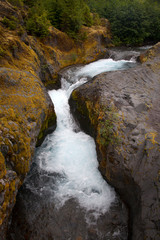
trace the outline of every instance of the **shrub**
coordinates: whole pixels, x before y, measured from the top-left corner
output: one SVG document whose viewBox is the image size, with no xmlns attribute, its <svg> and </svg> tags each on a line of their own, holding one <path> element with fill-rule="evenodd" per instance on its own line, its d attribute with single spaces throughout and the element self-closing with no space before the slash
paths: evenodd
<svg viewBox="0 0 160 240">
<path fill-rule="evenodd" d="M 17 19 L 13 16 L 12 15 L 11 19 L 9 19 L 5 17 L 3 18 L 2 22 L 5 26 L 11 30 L 15 30 L 17 27 Z"/>
<path fill-rule="evenodd" d="M 93 25 L 100 25 L 101 23 L 101 21 L 99 15 L 96 13 L 94 13 L 93 16 Z"/>
<path fill-rule="evenodd" d="M 90 10 L 88 6 L 86 4 L 84 7 L 84 24 L 89 27 L 91 27 L 93 24 L 93 17 L 91 13 L 90 14 Z"/>
<path fill-rule="evenodd" d="M 26 28 L 29 33 L 33 35 L 35 35 L 39 37 L 44 37 L 48 35 L 49 34 L 49 30 L 48 29 L 50 25 L 50 23 L 48 19 L 47 20 L 47 15 L 46 11 L 43 11 L 42 13 L 31 11 L 31 13 L 26 23 Z"/>
<path fill-rule="evenodd" d="M 49 12 L 49 19 L 52 25 L 61 30 L 65 32 L 71 37 L 75 39 L 76 39 L 79 31 L 83 23 L 87 26 L 91 26 L 93 21 L 91 13 L 89 8 L 84 0 L 47 0 L 45 3 L 46 10 Z"/>
</svg>

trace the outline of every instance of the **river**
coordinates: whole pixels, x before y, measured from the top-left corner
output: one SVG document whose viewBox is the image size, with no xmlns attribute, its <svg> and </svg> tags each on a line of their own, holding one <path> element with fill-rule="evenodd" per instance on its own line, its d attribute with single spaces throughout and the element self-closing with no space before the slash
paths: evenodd
<svg viewBox="0 0 160 240">
<path fill-rule="evenodd" d="M 127 210 L 121 202 L 115 192 L 102 177 L 98 170 L 98 164 L 95 143 L 93 139 L 81 131 L 71 115 L 68 100 L 73 90 L 93 77 L 102 72 L 111 71 L 132 67 L 136 64 L 134 60 L 123 60 L 115 61 L 111 59 L 102 59 L 85 66 L 79 66 L 67 69 L 61 79 L 61 89 L 49 91 L 49 94 L 54 104 L 57 117 L 57 128 L 52 134 L 48 135 L 42 145 L 36 151 L 33 163 L 30 171 L 17 197 L 17 202 L 13 212 L 11 225 L 7 240 L 98 240 L 123 240 L 127 239 Z"/>
</svg>

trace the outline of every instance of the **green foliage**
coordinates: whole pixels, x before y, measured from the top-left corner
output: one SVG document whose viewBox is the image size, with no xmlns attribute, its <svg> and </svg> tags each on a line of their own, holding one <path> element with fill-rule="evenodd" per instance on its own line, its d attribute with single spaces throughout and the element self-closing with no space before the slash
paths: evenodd
<svg viewBox="0 0 160 240">
<path fill-rule="evenodd" d="M 35 4 L 36 6 L 36 4 L 38 0 L 23 0 L 24 4 L 30 7 L 33 7 Z"/>
<path fill-rule="evenodd" d="M 31 34 L 42 37 L 46 36 L 48 33 L 48 29 L 50 22 L 55 27 L 67 33 L 72 37 L 76 39 L 80 36 L 79 31 L 82 25 L 85 25 L 89 27 L 93 25 L 100 25 L 100 17 L 106 18 L 110 21 L 113 40 L 116 45 L 124 44 L 127 45 L 139 45 L 149 41 L 160 41 L 160 1 L 156 0 L 86 0 L 7 0 L 16 7 L 20 7 L 24 4 L 29 5 L 29 15 L 26 24 L 27 31 Z M 5 18 L 2 21 L 5 26 L 12 30 L 17 29 L 17 20 Z"/>
<path fill-rule="evenodd" d="M 64 2 L 61 14 L 61 30 L 66 32 L 71 35 L 75 33 L 78 33 L 79 30 L 82 25 L 83 21 L 83 12 L 81 10 L 81 1 L 77 0 L 66 0 Z"/>
<path fill-rule="evenodd" d="M 111 26 L 112 34 L 113 32 L 115 42 L 124 43 L 127 45 L 131 45 L 129 44 L 135 45 L 143 43 L 145 38 L 147 38 L 149 34 L 146 28 L 147 21 L 147 17 L 144 6 L 144 5 L 136 0 L 128 3 L 127 2 L 123 2 L 120 4 L 118 4 L 118 0 L 116 6 L 112 9 L 108 11 L 109 17 L 110 15 Z M 117 13 L 119 13 L 118 15 L 117 17 Z"/>
<path fill-rule="evenodd" d="M 92 0 L 87 0 L 88 4 L 92 11 L 96 11 L 101 17 L 105 17 L 110 21 L 111 27 L 111 31 L 113 36 L 114 42 L 117 45 L 123 44 L 128 45 L 139 45 L 145 42 L 150 41 L 160 41 L 160 1 L 142 0 L 98 0 L 100 1 Z"/>
<path fill-rule="evenodd" d="M 86 26 L 91 27 L 93 24 L 93 17 L 91 13 L 90 14 L 90 10 L 88 6 L 86 5 L 85 4 L 83 12 L 84 18 L 84 22 L 83 22 Z"/>
<path fill-rule="evenodd" d="M 9 19 L 5 17 L 3 18 L 2 22 L 5 26 L 11 30 L 15 30 L 17 27 L 17 23 L 18 25 L 17 20 L 13 15 L 10 19 Z"/>
<path fill-rule="evenodd" d="M 26 22 L 26 28 L 29 33 L 33 35 L 35 35 L 42 38 L 48 35 L 49 34 L 49 30 L 48 29 L 50 25 L 50 23 L 47 17 L 47 12 L 41 7 L 37 5 L 30 9 L 30 11 L 29 16 Z"/>
<path fill-rule="evenodd" d="M 61 30 L 69 34 L 72 38 L 77 38 L 78 34 L 79 31 L 83 23 L 87 26 L 91 26 L 92 24 L 92 16 L 89 8 L 86 4 L 84 0 L 46 0 L 44 4 L 45 8 L 48 12 L 48 16 L 50 21 L 52 25 Z"/>
<path fill-rule="evenodd" d="M 93 22 L 93 18 L 89 8 L 86 3 L 86 0 L 8 0 L 14 5 L 19 6 L 23 3 L 29 7 L 28 16 L 25 20 L 26 29 L 30 34 L 35 35 L 39 37 L 45 37 L 49 33 L 48 28 L 50 24 L 59 29 L 65 32 L 75 39 L 79 38 L 79 30 L 83 24 L 87 26 L 92 26 Z M 4 23 L 8 26 L 10 24 L 7 22 Z"/>
<path fill-rule="evenodd" d="M 90 9 L 92 13 L 93 13 L 97 12 L 100 16 L 104 16 L 105 14 L 105 6 L 107 1 L 105 0 L 97 0 L 99 1 L 95 0 L 87 0 L 86 2 Z"/>
<path fill-rule="evenodd" d="M 96 13 L 94 13 L 93 16 L 93 25 L 96 25 L 94 26 L 99 25 L 101 24 L 101 21 L 99 15 Z"/>
<path fill-rule="evenodd" d="M 158 1 L 154 1 L 155 3 L 151 5 L 150 1 L 148 0 L 148 4 L 146 4 L 146 11 L 148 18 L 148 24 L 147 26 L 149 34 L 148 39 L 151 41 L 160 41 L 160 3 Z"/>
</svg>

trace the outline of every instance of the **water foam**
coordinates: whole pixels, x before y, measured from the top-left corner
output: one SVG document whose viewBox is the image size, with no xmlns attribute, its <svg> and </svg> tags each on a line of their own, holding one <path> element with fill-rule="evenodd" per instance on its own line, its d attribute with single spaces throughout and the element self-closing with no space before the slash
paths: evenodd
<svg viewBox="0 0 160 240">
<path fill-rule="evenodd" d="M 72 81 L 67 82 L 63 77 L 62 82 L 62 89 L 50 91 L 48 92 L 54 104 L 57 117 L 57 128 L 54 133 L 48 136 L 45 141 L 39 149 L 36 157 L 41 169 L 53 173 L 57 173 L 60 177 L 55 180 L 56 184 L 56 190 L 52 189 L 56 205 L 57 208 L 61 207 L 69 198 L 76 198 L 80 205 L 89 211 L 94 211 L 94 213 L 98 215 L 107 212 L 113 201 L 115 201 L 115 194 L 113 189 L 103 179 L 98 170 L 98 164 L 95 143 L 92 138 L 79 130 L 73 118 L 70 113 L 70 109 L 68 103 L 68 99 L 73 89 L 87 81 L 87 80 L 84 76 L 93 76 L 103 71 L 107 71 L 119 69 L 123 69 L 127 61 L 115 61 L 111 60 L 100 60 L 98 61 L 79 68 L 75 73 L 72 73 Z M 81 75 L 84 77 L 80 78 Z"/>
<path fill-rule="evenodd" d="M 115 61 L 112 59 L 102 59 L 95 62 L 89 64 L 81 68 L 77 71 L 77 75 L 80 76 L 88 76 L 93 77 L 101 73 L 107 72 L 108 71 L 112 71 L 126 69 L 132 66 L 136 62 L 133 60 L 128 61 L 126 60 L 121 60 Z"/>
</svg>

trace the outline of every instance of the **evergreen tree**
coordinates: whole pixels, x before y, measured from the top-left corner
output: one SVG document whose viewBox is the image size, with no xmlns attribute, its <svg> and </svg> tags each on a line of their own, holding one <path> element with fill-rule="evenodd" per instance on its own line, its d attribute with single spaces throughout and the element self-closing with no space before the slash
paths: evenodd
<svg viewBox="0 0 160 240">
<path fill-rule="evenodd" d="M 50 25 L 50 23 L 47 16 L 47 12 L 45 11 L 42 3 L 41 2 L 37 2 L 31 9 L 30 7 L 29 16 L 26 22 L 26 28 L 29 33 L 33 35 L 35 35 L 39 37 L 44 37 L 48 35 L 49 31 L 48 29 Z"/>
<path fill-rule="evenodd" d="M 115 44 L 120 44 L 135 45 L 144 43 L 146 41 L 160 41 L 160 2 L 157 0 L 98 0 L 100 1 L 92 0 L 87 0 L 88 3 L 92 11 L 96 11 L 101 17 L 105 17 L 110 21 L 111 25 L 111 30 L 114 40 Z"/>
</svg>

